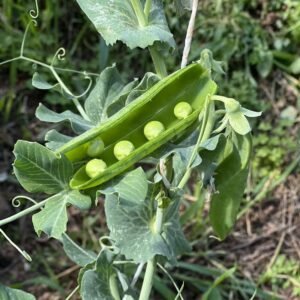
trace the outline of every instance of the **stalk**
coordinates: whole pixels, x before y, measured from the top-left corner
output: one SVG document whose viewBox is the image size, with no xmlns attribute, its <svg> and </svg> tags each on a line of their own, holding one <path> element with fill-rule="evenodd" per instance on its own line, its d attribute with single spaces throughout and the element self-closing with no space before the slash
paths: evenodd
<svg viewBox="0 0 300 300">
<path fill-rule="evenodd" d="M 153 283 L 153 279 L 156 267 L 156 258 L 154 257 L 148 261 L 144 278 L 140 295 L 138 300 L 148 300 L 150 296 L 152 288 Z M 147 0 L 145 6 L 144 11 L 140 0 L 131 0 L 131 3 L 137 17 L 140 26 L 143 27 L 148 25 L 148 19 L 151 8 L 152 0 Z M 167 71 L 166 66 L 164 60 L 160 54 L 155 48 L 154 46 L 150 46 L 149 50 L 157 75 L 162 78 L 167 76 Z M 155 234 L 161 234 L 163 223 L 163 209 L 158 206 L 156 211 L 155 230 Z"/>
<path fill-rule="evenodd" d="M 14 221 L 36 210 L 37 210 L 45 205 L 46 202 L 52 198 L 50 197 L 24 210 L 23 210 L 20 212 L 2 220 L 0 220 L 0 227 L 4 225 Z"/>
<path fill-rule="evenodd" d="M 139 23 L 140 27 L 144 27 L 148 25 L 148 20 L 149 14 L 151 7 L 152 1 L 147 0 L 145 7 L 145 14 L 142 5 L 140 1 L 141 0 L 131 0 L 131 4 L 133 8 Z M 167 72 L 166 67 L 164 60 L 159 53 L 155 48 L 155 46 L 150 46 L 149 49 L 150 54 L 157 74 L 158 75 L 162 78 L 167 76 Z"/>
<path fill-rule="evenodd" d="M 153 279 L 156 268 L 156 258 L 154 257 L 148 261 L 144 278 L 141 291 L 139 298 L 139 300 L 148 300 L 150 296 L 152 288 L 153 283 Z M 161 234 L 163 223 L 163 219 L 164 213 L 163 208 L 157 207 L 156 213 L 155 228 L 155 233 L 157 234 Z"/>
</svg>

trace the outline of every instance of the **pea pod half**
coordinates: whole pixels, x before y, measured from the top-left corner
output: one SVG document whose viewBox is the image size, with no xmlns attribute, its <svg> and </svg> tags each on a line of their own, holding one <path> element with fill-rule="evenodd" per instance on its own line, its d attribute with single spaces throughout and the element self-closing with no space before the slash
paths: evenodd
<svg viewBox="0 0 300 300">
<path fill-rule="evenodd" d="M 91 129 L 62 146 L 57 152 L 65 154 L 68 159 L 74 162 L 89 160 L 86 150 L 93 139 L 100 138 L 104 142 L 105 148 L 101 154 L 100 158 L 107 164 L 107 168 L 98 176 L 91 179 L 85 172 L 85 166 L 82 166 L 74 175 L 70 182 L 71 188 L 83 190 L 97 186 L 109 180 L 128 169 L 134 164 L 151 153 L 170 140 L 179 134 L 184 133 L 184 131 L 198 120 L 199 114 L 203 107 L 208 94 L 214 94 L 216 90 L 216 84 L 211 79 L 207 70 L 197 63 L 193 63 L 185 68 L 177 71 L 163 79 L 135 100 L 99 126 Z M 135 150 L 119 162 L 114 155 L 114 145 L 123 140 L 129 141 L 134 145 Z M 154 120 L 159 121 L 164 125 L 165 129 L 161 134 L 148 141 L 143 132 L 146 124 Z M 192 108 L 192 113 L 180 121 L 174 114 L 174 107 L 183 99 L 190 104 Z"/>
</svg>

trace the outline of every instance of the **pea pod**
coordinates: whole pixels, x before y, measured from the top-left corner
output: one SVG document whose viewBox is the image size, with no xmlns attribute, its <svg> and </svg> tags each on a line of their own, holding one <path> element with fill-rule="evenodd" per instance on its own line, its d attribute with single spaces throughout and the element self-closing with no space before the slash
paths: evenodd
<svg viewBox="0 0 300 300">
<path fill-rule="evenodd" d="M 101 154 L 100 158 L 107 164 L 107 168 L 98 176 L 91 178 L 85 173 L 85 166 L 82 166 L 74 175 L 70 182 L 71 188 L 83 190 L 97 186 L 109 180 L 128 169 L 134 164 L 151 153 L 170 140 L 182 133 L 198 120 L 198 116 L 204 105 L 205 100 L 208 94 L 214 94 L 216 90 L 216 86 L 215 82 L 211 80 L 209 72 L 198 63 L 193 63 L 185 68 L 177 71 L 163 79 L 139 97 L 110 118 L 105 122 L 98 126 L 89 130 L 62 146 L 57 152 L 64 153 L 69 160 L 73 162 L 89 160 L 85 150 L 93 139 L 100 138 L 104 142 L 105 148 Z M 148 140 L 145 136 L 143 130 L 147 123 L 154 120 L 160 122 L 164 125 L 165 130 L 155 138 Z M 128 155 L 119 161 L 114 155 L 114 148 L 117 143 L 124 140 L 130 141 L 134 145 L 135 149 Z M 179 120 L 173 113 L 175 105 L 183 100 L 190 104 L 192 108 L 192 112 L 186 118 Z"/>
</svg>

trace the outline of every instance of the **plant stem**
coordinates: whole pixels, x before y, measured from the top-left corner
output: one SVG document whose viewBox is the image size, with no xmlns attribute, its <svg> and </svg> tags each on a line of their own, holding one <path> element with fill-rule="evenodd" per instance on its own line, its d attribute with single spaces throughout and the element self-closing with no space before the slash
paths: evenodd
<svg viewBox="0 0 300 300">
<path fill-rule="evenodd" d="M 146 20 L 147 24 L 148 23 L 150 11 L 151 10 L 152 0 L 146 0 L 145 6 L 144 8 L 144 12 Z"/>
<path fill-rule="evenodd" d="M 13 215 L 13 216 L 6 218 L 2 220 L 0 220 L 0 227 L 11 222 L 16 220 L 36 210 L 37 210 L 43 206 L 44 206 L 47 201 L 51 199 L 51 197 L 50 197 L 22 211 L 18 213 Z"/>
<path fill-rule="evenodd" d="M 162 78 L 166 77 L 167 76 L 167 72 L 165 63 L 163 59 L 154 46 L 150 46 L 152 47 L 149 47 L 149 51 L 157 74 L 158 75 Z"/>
<path fill-rule="evenodd" d="M 156 267 L 156 258 L 154 257 L 148 261 L 144 278 L 141 291 L 139 298 L 139 300 L 148 300 L 150 296 L 152 288 L 153 283 L 153 279 Z M 163 223 L 164 209 L 159 207 L 158 206 L 156 211 L 155 228 L 155 234 L 161 234 L 162 230 Z"/>
<path fill-rule="evenodd" d="M 199 134 L 197 142 L 189 159 L 188 165 L 187 166 L 186 171 L 183 177 L 178 185 L 178 188 L 182 189 L 184 187 L 188 180 L 190 176 L 192 169 L 192 165 L 200 146 L 204 141 L 207 138 L 205 133 L 206 129 L 206 127 L 211 125 L 209 121 L 209 118 L 213 118 L 210 115 L 210 104 L 211 106 L 210 99 L 212 98 L 208 98 L 206 101 L 204 109 L 205 109 L 203 119 L 201 124 L 201 128 Z"/>
<path fill-rule="evenodd" d="M 0 232 L 14 248 L 27 260 L 30 262 L 32 261 L 32 259 L 29 254 L 25 251 L 20 249 L 6 234 L 0 227 Z"/>
<path fill-rule="evenodd" d="M 147 24 L 147 22 L 140 0 L 131 0 L 131 3 L 139 23 L 140 27 L 145 27 Z"/>
<path fill-rule="evenodd" d="M 135 285 L 138 280 L 139 277 L 143 269 L 144 265 L 144 263 L 140 263 L 135 273 L 131 283 L 130 286 L 132 288 L 134 288 Z"/>
<path fill-rule="evenodd" d="M 148 300 L 150 296 L 152 288 L 153 283 L 153 279 L 156 267 L 156 258 L 154 257 L 148 261 L 144 278 L 140 295 L 138 300 Z M 140 0 L 131 0 L 131 3 L 137 17 L 140 26 L 143 27 L 148 25 L 148 19 L 151 7 L 152 1 L 150 0 L 146 0 L 144 11 Z M 162 57 L 159 53 L 155 48 L 155 46 L 150 46 L 149 50 L 157 75 L 162 78 L 167 76 L 167 72 L 165 63 Z M 161 234 L 163 223 L 163 209 L 158 206 L 156 211 L 155 230 L 155 234 Z"/>
<path fill-rule="evenodd" d="M 78 111 L 85 120 L 89 120 L 89 118 L 85 112 L 83 108 L 79 102 L 76 96 L 74 96 L 72 92 L 69 89 L 64 83 L 58 74 L 55 69 L 59 70 L 59 68 L 55 68 L 55 67 L 25 56 L 22 53 L 22 47 L 20 56 L 5 61 L 0 63 L 0 65 L 1 65 L 15 61 L 20 60 L 24 60 L 43 67 L 46 68 L 52 72 L 53 76 L 54 76 L 61 87 L 67 94 L 71 96 L 72 100 L 76 107 Z M 74 71 L 72 70 L 66 70 L 72 72 Z M 90 87 L 90 85 L 89 84 L 88 91 Z M 79 96 L 83 96 L 85 93 L 84 94 Z M 79 73 L 81 72 L 77 72 L 75 73 Z"/>
<path fill-rule="evenodd" d="M 119 292 L 117 283 L 116 278 L 116 274 L 114 274 L 110 276 L 109 280 L 109 284 L 111 292 L 112 295 L 115 300 L 121 300 Z"/>
<path fill-rule="evenodd" d="M 140 1 L 141 0 L 131 0 L 131 3 L 138 20 L 140 27 L 144 27 L 147 26 L 148 22 L 148 18 L 151 7 L 152 1 L 147 0 L 145 7 L 145 13 L 144 13 L 142 5 Z M 156 50 L 154 45 L 149 47 L 149 50 L 157 75 L 162 78 L 167 76 L 167 72 L 166 67 L 164 60 L 157 50 Z"/>
<path fill-rule="evenodd" d="M 155 256 L 154 258 L 148 261 L 147 264 L 146 270 L 142 287 L 141 292 L 139 298 L 139 300 L 148 300 L 150 296 L 152 288 L 153 280 L 154 272 L 155 274 L 156 261 Z"/>
</svg>

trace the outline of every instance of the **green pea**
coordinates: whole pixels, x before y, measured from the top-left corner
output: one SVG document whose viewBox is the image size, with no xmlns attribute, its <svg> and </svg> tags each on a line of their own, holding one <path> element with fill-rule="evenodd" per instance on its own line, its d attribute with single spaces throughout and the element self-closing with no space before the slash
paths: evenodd
<svg viewBox="0 0 300 300">
<path fill-rule="evenodd" d="M 87 155 L 90 157 L 98 157 L 104 150 L 105 146 L 103 140 L 101 138 L 97 138 L 92 141 L 91 142 L 88 147 L 87 151 Z"/>
<path fill-rule="evenodd" d="M 120 160 L 124 159 L 126 157 L 132 153 L 135 149 L 134 145 L 129 141 L 125 140 L 118 142 L 114 147 L 114 154 L 117 159 Z"/>
<path fill-rule="evenodd" d="M 157 121 L 150 121 L 149 124 L 148 122 L 144 128 L 144 133 L 145 137 L 149 140 L 151 140 L 159 136 L 165 129 L 164 125 L 161 122 Z"/>
<path fill-rule="evenodd" d="M 179 102 L 174 108 L 174 115 L 179 119 L 184 119 L 188 117 L 192 112 L 192 108 L 190 104 L 186 102 Z"/>
<path fill-rule="evenodd" d="M 99 175 L 104 171 L 107 167 L 106 163 L 103 160 L 99 159 L 91 159 L 86 165 L 85 170 L 87 175 L 91 178 L 97 177 Z"/>
</svg>

